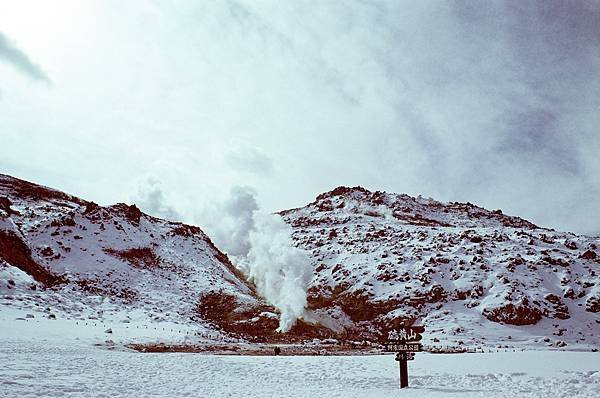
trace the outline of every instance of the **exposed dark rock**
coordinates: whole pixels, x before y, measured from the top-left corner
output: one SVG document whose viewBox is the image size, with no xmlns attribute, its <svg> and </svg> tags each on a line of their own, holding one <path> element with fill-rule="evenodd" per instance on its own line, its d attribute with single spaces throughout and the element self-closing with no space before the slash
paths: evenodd
<svg viewBox="0 0 600 398">
<path fill-rule="evenodd" d="M 192 237 L 192 236 L 201 234 L 201 230 L 199 227 L 183 224 L 179 224 L 172 229 L 171 232 L 174 235 L 185 237 Z"/>
<path fill-rule="evenodd" d="M 581 254 L 580 258 L 590 260 L 594 260 L 597 258 L 597 254 L 593 251 L 592 250 L 588 250 Z"/>
<path fill-rule="evenodd" d="M 571 241 L 565 241 L 564 246 L 571 250 L 576 250 L 577 248 L 577 246 L 575 242 Z"/>
<path fill-rule="evenodd" d="M 586 311 L 596 313 L 600 312 L 600 297 L 598 296 L 593 296 L 589 298 L 588 298 L 586 302 Z"/>
<path fill-rule="evenodd" d="M 133 223 L 135 224 L 139 224 L 140 220 L 141 217 L 143 213 L 142 214 L 141 210 L 134 204 L 129 206 L 128 205 L 126 215 L 128 219 L 129 220 Z"/>
<path fill-rule="evenodd" d="M 483 310 L 483 315 L 488 319 L 495 322 L 519 326 L 536 324 L 541 319 L 543 314 L 540 309 L 530 305 L 527 299 L 525 299 L 519 304 L 509 303 L 499 307 L 493 308 L 487 308 Z"/>
<path fill-rule="evenodd" d="M 10 216 L 11 214 L 15 214 L 17 213 L 13 210 L 11 208 L 12 203 L 9 198 L 2 196 L 0 196 L 0 210 L 2 210 L 7 214 L 5 215 Z"/>
<path fill-rule="evenodd" d="M 154 252 L 152 248 L 148 247 L 144 247 L 142 248 L 133 248 L 125 250 L 117 250 L 109 248 L 104 249 L 105 252 L 119 258 L 126 260 L 133 266 L 139 268 L 146 268 L 151 269 L 160 267 L 161 263 L 161 259 Z"/>
<path fill-rule="evenodd" d="M 76 223 L 74 219 L 73 216 L 65 216 L 65 217 L 58 219 L 53 220 L 50 224 L 50 226 L 55 227 L 63 227 L 67 226 L 69 227 L 73 227 L 77 224 Z"/>
<path fill-rule="evenodd" d="M 12 231 L 0 230 L 0 258 L 30 275 L 37 281 L 47 286 L 52 286 L 56 284 L 65 282 L 64 278 L 54 274 L 43 267 L 34 261 L 31 251 L 24 241 Z"/>
<path fill-rule="evenodd" d="M 561 298 L 554 294 L 550 294 L 544 298 L 553 305 L 553 310 L 552 317 L 559 319 L 569 319 L 570 317 L 568 306 L 562 302 Z"/>
<path fill-rule="evenodd" d="M 97 203 L 93 202 L 87 202 L 83 213 L 85 214 L 89 214 L 94 212 L 101 208 L 100 207 Z"/>
<path fill-rule="evenodd" d="M 563 259 L 561 258 L 553 258 L 549 256 L 546 256 L 542 258 L 543 261 L 549 264 L 564 267 L 568 267 L 569 265 L 569 263 Z"/>
<path fill-rule="evenodd" d="M 44 247 L 40 252 L 41 255 L 45 257 L 51 257 L 55 254 L 52 248 L 50 247 Z"/>
<path fill-rule="evenodd" d="M 0 188 L 1 188 L 13 193 L 15 197 L 27 198 L 37 200 L 49 200 L 47 201 L 61 200 L 70 201 L 78 204 L 85 205 L 86 201 L 59 191 L 16 178 L 4 174 L 0 174 Z"/>
</svg>

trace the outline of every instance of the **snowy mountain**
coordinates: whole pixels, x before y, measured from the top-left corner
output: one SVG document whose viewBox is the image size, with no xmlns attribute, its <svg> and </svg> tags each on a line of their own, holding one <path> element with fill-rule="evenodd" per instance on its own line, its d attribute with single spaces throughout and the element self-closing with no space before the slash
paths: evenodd
<svg viewBox="0 0 600 398">
<path fill-rule="evenodd" d="M 224 332 L 251 340 L 284 341 L 317 337 L 378 338 L 384 327 L 398 320 L 415 320 L 426 325 L 425 342 L 473 345 L 515 345 L 587 347 L 600 345 L 600 273 L 599 239 L 540 228 L 530 222 L 465 203 L 441 203 L 431 199 L 342 187 L 318 196 L 314 202 L 302 208 L 283 211 L 279 214 L 292 227 L 294 244 L 309 255 L 313 272 L 308 291 L 308 308 L 303 319 L 286 335 L 277 334 L 278 314 L 214 244 L 200 228 L 149 216 L 133 205 L 118 204 L 106 207 L 42 186 L 0 174 L 0 320 L 11 326 L 15 320 L 65 320 L 66 329 L 98 324 L 100 337 L 107 327 L 124 338 L 120 341 L 174 340 L 168 332 L 191 334 Z M 155 330 L 155 334 L 132 332 L 136 329 Z"/>
<path fill-rule="evenodd" d="M 0 174 L 0 293 L 3 305 L 0 310 L 20 308 L 29 312 L 43 311 L 43 317 L 110 322 L 137 323 L 139 327 L 155 324 L 186 325 L 195 330 L 214 330 L 215 325 L 233 331 L 256 325 L 275 330 L 278 316 L 256 295 L 254 286 L 249 284 L 229 260 L 198 227 L 159 219 L 143 213 L 134 205 L 118 204 L 104 207 L 55 190 Z"/>
<path fill-rule="evenodd" d="M 597 345 L 600 341 L 600 258 L 597 251 L 600 239 L 541 228 L 523 219 L 505 215 L 500 210 L 490 211 L 469 203 L 443 203 L 419 197 L 381 192 L 372 192 L 360 187 L 340 187 L 317 197 L 315 201 L 302 208 L 287 210 L 280 213 L 293 228 L 293 238 L 296 245 L 310 253 L 314 270 L 308 298 L 309 307 L 324 324 L 353 336 L 377 332 L 381 327 L 397 320 L 416 319 L 427 326 L 428 341 L 480 344 L 495 342 L 558 345 L 568 344 Z"/>
</svg>

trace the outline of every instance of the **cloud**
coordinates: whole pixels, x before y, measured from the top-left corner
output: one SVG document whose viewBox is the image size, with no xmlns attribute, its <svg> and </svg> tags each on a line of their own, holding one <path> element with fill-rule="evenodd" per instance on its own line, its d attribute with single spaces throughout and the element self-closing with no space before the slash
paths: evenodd
<svg viewBox="0 0 600 398">
<path fill-rule="evenodd" d="M 226 155 L 226 163 L 235 170 L 264 176 L 272 173 L 274 168 L 273 163 L 273 159 L 265 154 L 260 148 L 246 144 L 239 144 L 230 148 Z"/>
<path fill-rule="evenodd" d="M 48 83 L 50 83 L 50 79 L 45 72 L 28 57 L 24 52 L 14 45 L 4 33 L 0 32 L 0 59 L 2 59 L 13 66 L 22 73 L 32 79 Z"/>
<path fill-rule="evenodd" d="M 167 204 L 163 191 L 161 187 L 160 181 L 150 176 L 144 183 L 139 186 L 136 194 L 134 195 L 133 200 L 136 205 L 145 212 L 153 216 L 173 221 L 180 221 L 182 218 L 180 214 L 171 205 Z"/>
<path fill-rule="evenodd" d="M 490 1 L 485 3 L 450 1 L 242 1 L 221 2 L 189 1 L 184 4 L 131 2 L 124 8 L 101 2 L 93 12 L 93 22 L 64 27 L 74 42 L 49 42 L 48 52 L 70 56 L 46 58 L 61 85 L 50 101 L 34 92 L 21 92 L 22 103 L 12 102 L 0 122 L 1 141 L 11 143 L 0 148 L 0 157 L 20 168 L 32 167 L 24 177 L 43 182 L 53 173 L 63 173 L 69 189 L 106 203 L 125 200 L 120 195 L 136 185 L 139 175 L 153 174 L 169 187 L 168 196 L 181 214 L 192 219 L 202 201 L 213 201 L 235 185 L 252 185 L 261 195 L 256 197 L 261 208 L 273 211 L 305 205 L 321 192 L 339 185 L 362 185 L 368 188 L 433 197 L 443 201 L 468 201 L 524 217 L 540 225 L 578 232 L 594 232 L 600 229 L 600 146 L 598 100 L 600 89 L 600 1 Z M 101 180 L 107 184 L 86 183 Z"/>
</svg>

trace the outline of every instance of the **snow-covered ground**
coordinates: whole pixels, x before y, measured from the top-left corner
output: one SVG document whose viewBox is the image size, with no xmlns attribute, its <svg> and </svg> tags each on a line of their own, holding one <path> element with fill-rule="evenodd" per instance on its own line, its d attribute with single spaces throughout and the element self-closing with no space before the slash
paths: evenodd
<svg viewBox="0 0 600 398">
<path fill-rule="evenodd" d="M 276 357 L 222 356 L 178 353 L 146 354 L 135 352 L 94 347 L 82 342 L 62 343 L 55 340 L 46 341 L 2 340 L 0 344 L 0 397 L 226 397 L 230 396 L 251 397 L 444 397 L 597 397 L 600 390 L 600 354 L 587 352 L 549 351 L 534 351 L 451 355 L 419 354 L 409 365 L 411 387 L 402 391 L 398 389 L 398 367 L 392 356 L 284 356 Z"/>
<path fill-rule="evenodd" d="M 51 313 L 9 306 L 4 306 L 0 299 L 0 345 L 10 342 L 26 341 L 31 342 L 45 342 L 55 344 L 85 344 L 90 346 L 100 344 L 124 345 L 130 343 L 163 343 L 200 344 L 204 342 L 218 343 L 226 338 L 223 334 L 200 324 L 184 324 L 162 320 L 156 321 L 149 319 L 140 311 L 133 310 L 129 312 L 115 312 L 101 318 L 89 317 L 65 317 L 65 314 L 58 312 Z"/>
<path fill-rule="evenodd" d="M 600 353 L 568 351 L 505 351 L 489 353 L 447 355 L 418 353 L 415 361 L 410 362 L 410 388 L 401 392 L 398 388 L 398 366 L 391 355 L 357 356 L 287 356 L 275 357 L 225 356 L 185 353 L 140 353 L 124 349 L 121 344 L 131 342 L 168 342 L 197 343 L 219 339 L 215 332 L 167 322 L 150 322 L 132 315 L 129 323 L 107 317 L 103 319 L 48 318 L 46 312 L 31 312 L 32 318 L 27 318 L 27 310 L 1 306 L 0 318 L 0 397 L 225 397 L 229 396 L 252 397 L 437 397 L 441 396 L 464 397 L 597 397 L 600 390 Z M 115 341 L 112 350 L 106 340 Z M 105 333 L 108 327 L 113 333 Z"/>
<path fill-rule="evenodd" d="M 104 208 L 20 181 L 13 207 L 4 207 L 5 255 L 37 272 L 36 264 L 66 277 L 71 282 L 46 289 L 27 272 L 1 259 L 0 267 L 0 397 L 178 397 L 182 396 L 305 397 L 436 397 L 441 396 L 480 397 L 600 397 L 600 353 L 588 352 L 599 345 L 597 256 L 586 248 L 597 249 L 598 238 L 570 236 L 545 230 L 528 232 L 526 221 L 514 219 L 501 231 L 484 231 L 502 213 L 484 211 L 471 205 L 449 204 L 427 213 L 428 217 L 477 212 L 475 222 L 484 217 L 485 225 L 431 226 L 399 222 L 397 218 L 377 217 L 373 208 L 356 203 L 357 212 L 348 210 L 352 203 L 299 211 L 299 218 L 287 213 L 304 248 L 313 253 L 316 276 L 314 287 L 342 287 L 355 296 L 338 296 L 329 310 L 352 327 L 352 314 L 360 323 L 363 310 L 388 320 L 422 312 L 427 330 L 423 343 L 485 349 L 485 354 L 440 355 L 421 353 L 410 365 L 411 389 L 398 391 L 398 366 L 391 355 L 353 356 L 225 356 L 185 353 L 140 353 L 123 348 L 128 344 L 185 344 L 202 346 L 239 343 L 196 316 L 201 293 L 224 290 L 243 303 L 261 305 L 260 299 L 199 229 L 145 216 L 124 204 Z M 533 325 L 518 319 L 502 323 L 488 319 L 483 312 L 490 300 L 502 304 L 509 314 L 518 315 L 523 311 L 504 306 L 528 297 L 548 311 Z M 374 307 L 365 292 L 390 306 Z M 409 199 L 417 207 L 430 202 Z M 409 221 L 416 217 L 399 208 Z M 522 259 L 511 258 L 522 251 Z"/>
</svg>

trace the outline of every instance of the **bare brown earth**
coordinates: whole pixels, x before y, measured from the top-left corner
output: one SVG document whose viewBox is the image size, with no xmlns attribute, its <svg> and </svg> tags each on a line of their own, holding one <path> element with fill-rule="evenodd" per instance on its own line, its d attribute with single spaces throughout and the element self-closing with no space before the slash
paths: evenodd
<svg viewBox="0 0 600 398">
<path fill-rule="evenodd" d="M 235 355 L 258 356 L 346 356 L 377 355 L 390 354 L 380 344 L 364 341 L 360 342 L 354 341 L 335 341 L 307 341 L 293 344 L 273 343 L 262 344 L 246 343 L 200 344 L 165 344 L 161 343 L 143 344 L 127 344 L 126 347 L 142 353 L 196 353 L 210 355 Z M 423 346 L 423 352 L 435 354 L 450 354 L 501 351 L 516 351 L 516 348 L 493 348 L 454 346 L 440 346 Z M 110 342 L 105 344 L 97 344 L 102 346 L 115 347 L 114 343 Z"/>
<path fill-rule="evenodd" d="M 126 346 L 139 352 L 152 353 L 184 352 L 191 353 L 203 353 L 213 355 L 237 355 L 260 356 L 270 356 L 275 355 L 275 347 L 281 349 L 278 355 L 285 356 L 305 356 L 328 355 L 372 355 L 383 354 L 382 350 L 371 346 L 360 346 L 358 345 L 353 348 L 349 345 L 337 345 L 329 344 L 307 345 L 297 344 L 293 345 L 275 344 L 262 344 L 258 345 L 236 344 L 225 344 L 219 345 L 215 344 L 199 345 L 179 345 L 157 344 L 130 344 Z"/>
<path fill-rule="evenodd" d="M 297 342 L 317 338 L 328 338 L 337 337 L 335 333 L 329 329 L 319 325 L 311 324 L 298 320 L 289 333 L 282 334 L 276 331 L 279 324 L 278 317 L 278 312 L 275 308 L 264 303 L 260 305 L 247 305 L 238 301 L 236 297 L 217 291 L 203 294 L 197 307 L 199 317 L 210 322 L 219 329 L 234 337 L 243 338 L 253 342 L 272 343 Z"/>
</svg>

